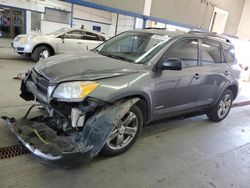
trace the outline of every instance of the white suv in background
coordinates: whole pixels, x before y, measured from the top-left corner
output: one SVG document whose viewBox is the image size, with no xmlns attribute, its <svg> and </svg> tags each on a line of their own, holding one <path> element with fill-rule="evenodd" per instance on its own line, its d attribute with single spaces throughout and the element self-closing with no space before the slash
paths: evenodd
<svg viewBox="0 0 250 188">
<path fill-rule="evenodd" d="M 11 44 L 15 52 L 21 55 L 24 55 L 32 58 L 36 62 L 40 60 L 56 54 L 71 52 L 81 52 L 85 50 L 93 49 L 104 41 L 109 38 L 103 34 L 89 31 L 82 29 L 62 28 L 52 33 L 44 35 L 40 34 L 29 34 L 19 35 L 15 38 Z"/>
</svg>

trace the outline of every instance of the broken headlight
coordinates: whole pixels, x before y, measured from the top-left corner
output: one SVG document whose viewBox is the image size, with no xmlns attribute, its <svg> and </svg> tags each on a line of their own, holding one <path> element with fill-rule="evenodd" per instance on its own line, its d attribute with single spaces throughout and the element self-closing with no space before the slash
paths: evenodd
<svg viewBox="0 0 250 188">
<path fill-rule="evenodd" d="M 94 90 L 99 86 L 99 83 L 91 81 L 86 81 L 82 82 L 78 81 L 76 82 L 67 82 L 59 84 L 54 91 L 52 96 L 55 98 L 57 98 L 69 100 L 81 100 L 85 98 L 87 96 Z"/>
</svg>

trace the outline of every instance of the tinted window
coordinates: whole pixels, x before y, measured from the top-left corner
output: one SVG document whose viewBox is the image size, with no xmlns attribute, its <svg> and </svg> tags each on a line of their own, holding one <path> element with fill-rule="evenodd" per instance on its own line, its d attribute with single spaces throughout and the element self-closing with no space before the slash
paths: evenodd
<svg viewBox="0 0 250 188">
<path fill-rule="evenodd" d="M 84 41 L 85 40 L 89 40 L 100 41 L 100 39 L 98 35 L 90 32 L 86 32 L 83 36 Z"/>
<path fill-rule="evenodd" d="M 234 63 L 235 59 L 235 51 L 233 46 L 227 45 L 228 46 L 224 46 L 224 55 L 226 63 Z"/>
<path fill-rule="evenodd" d="M 188 39 L 184 40 L 178 41 L 169 48 L 166 55 L 167 58 L 177 58 L 182 60 L 183 62 L 183 67 L 192 67 L 197 66 L 198 60 L 198 41 L 193 39 Z"/>
<path fill-rule="evenodd" d="M 75 34 L 82 35 L 82 32 L 78 30 L 74 30 L 67 33 L 68 34 Z"/>
<path fill-rule="evenodd" d="M 81 31 L 75 30 L 73 31 L 71 31 L 65 34 L 64 38 L 71 39 L 82 39 L 82 35 L 83 36 Z"/>
<path fill-rule="evenodd" d="M 100 34 L 99 37 L 101 41 L 105 41 L 106 40 L 105 37 L 101 36 Z"/>
<path fill-rule="evenodd" d="M 213 41 L 203 41 L 201 45 L 202 55 L 202 65 L 208 65 L 216 63 L 222 63 L 221 50 L 220 44 Z"/>
</svg>

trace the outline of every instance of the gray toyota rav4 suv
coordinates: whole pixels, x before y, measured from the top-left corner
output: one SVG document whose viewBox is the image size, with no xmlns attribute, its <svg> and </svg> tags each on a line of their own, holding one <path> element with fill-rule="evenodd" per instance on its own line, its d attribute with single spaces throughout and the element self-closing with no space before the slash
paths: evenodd
<svg viewBox="0 0 250 188">
<path fill-rule="evenodd" d="M 99 153 L 110 156 L 118 155 L 129 149 L 135 142 L 143 126 L 153 121 L 170 117 L 193 113 L 204 113 L 213 121 L 218 122 L 224 119 L 228 114 L 232 105 L 232 101 L 236 98 L 238 90 L 237 78 L 240 73 L 233 69 L 236 62 L 233 47 L 230 41 L 220 36 L 204 32 L 192 31 L 188 33 L 174 32 L 164 30 L 146 29 L 137 31 L 128 31 L 120 34 L 103 43 L 95 49 L 83 54 L 68 54 L 51 57 L 41 61 L 28 73 L 21 86 L 21 97 L 25 100 L 35 100 L 37 103 L 31 107 L 23 118 L 19 120 L 12 118 L 2 117 L 10 129 L 17 137 L 34 155 L 43 160 L 56 164 L 77 163 L 91 159 Z M 30 111 L 35 105 L 37 110 L 31 116 Z"/>
</svg>

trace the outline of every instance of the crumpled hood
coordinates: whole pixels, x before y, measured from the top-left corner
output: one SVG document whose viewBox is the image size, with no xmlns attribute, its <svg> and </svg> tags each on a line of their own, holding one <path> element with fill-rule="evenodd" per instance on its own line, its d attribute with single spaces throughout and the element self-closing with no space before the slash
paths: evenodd
<svg viewBox="0 0 250 188">
<path fill-rule="evenodd" d="M 44 76 L 48 79 L 53 83 L 57 83 L 66 81 L 79 80 L 98 80 L 107 78 L 120 76 L 134 73 L 138 72 L 142 65 L 135 64 L 115 59 L 100 55 L 94 52 L 88 52 L 84 54 L 83 53 L 79 54 L 66 54 L 53 56 L 45 60 L 41 61 L 35 66 L 35 70 Z"/>
</svg>

